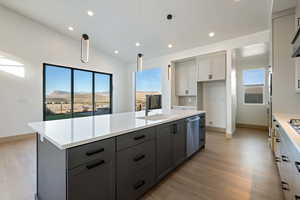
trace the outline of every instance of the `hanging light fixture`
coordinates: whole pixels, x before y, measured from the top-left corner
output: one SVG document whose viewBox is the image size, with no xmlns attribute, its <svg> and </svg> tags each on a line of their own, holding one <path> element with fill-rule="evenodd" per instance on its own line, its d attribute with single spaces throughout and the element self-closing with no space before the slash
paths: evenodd
<svg viewBox="0 0 300 200">
<path fill-rule="evenodd" d="M 143 69 L 143 54 L 139 53 L 137 55 L 137 71 L 142 71 Z"/>
<path fill-rule="evenodd" d="M 171 64 L 169 64 L 168 67 L 168 80 L 170 80 L 171 72 Z"/>
<path fill-rule="evenodd" d="M 89 59 L 89 36 L 86 34 L 82 34 L 81 41 L 81 62 L 86 63 L 88 63 Z"/>
</svg>

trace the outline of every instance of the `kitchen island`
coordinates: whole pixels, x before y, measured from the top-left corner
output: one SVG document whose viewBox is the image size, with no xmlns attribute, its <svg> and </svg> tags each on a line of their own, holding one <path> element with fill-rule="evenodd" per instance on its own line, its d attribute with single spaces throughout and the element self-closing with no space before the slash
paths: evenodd
<svg viewBox="0 0 300 200">
<path fill-rule="evenodd" d="M 36 199 L 43 200 L 81 200 L 85 199 L 94 200 L 122 200 L 131 200 L 140 198 L 145 192 L 158 183 L 169 173 L 191 156 L 188 152 L 191 146 L 198 144 L 198 150 L 205 147 L 205 112 L 190 110 L 172 110 L 164 111 L 158 110 L 147 117 L 144 112 L 132 112 L 70 119 L 31 123 L 29 124 L 37 133 L 37 192 Z M 199 133 L 198 137 L 189 137 L 190 130 Z M 189 124 L 196 119 L 200 122 L 191 128 Z"/>
</svg>

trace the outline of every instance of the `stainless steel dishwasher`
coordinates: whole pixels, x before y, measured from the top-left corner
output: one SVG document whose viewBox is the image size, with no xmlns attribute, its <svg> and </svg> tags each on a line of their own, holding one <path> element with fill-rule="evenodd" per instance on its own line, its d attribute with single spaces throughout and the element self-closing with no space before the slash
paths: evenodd
<svg viewBox="0 0 300 200">
<path fill-rule="evenodd" d="M 187 155 L 188 157 L 190 156 L 200 149 L 203 145 L 204 147 L 205 139 L 205 129 L 202 127 L 205 127 L 205 116 L 194 116 L 196 117 L 191 117 L 187 119 L 187 138 L 186 143 L 187 141 L 186 148 Z"/>
</svg>

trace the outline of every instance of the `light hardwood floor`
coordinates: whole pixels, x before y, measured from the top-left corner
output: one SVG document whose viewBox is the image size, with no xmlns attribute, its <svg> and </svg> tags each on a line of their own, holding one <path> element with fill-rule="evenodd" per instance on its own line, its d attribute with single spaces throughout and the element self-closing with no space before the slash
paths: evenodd
<svg viewBox="0 0 300 200">
<path fill-rule="evenodd" d="M 155 187 L 142 198 L 145 200 L 246 200 L 279 200 L 283 199 L 282 193 L 280 187 L 280 182 L 271 152 L 267 145 L 267 133 L 263 131 L 239 128 L 232 139 L 225 139 L 224 135 L 219 133 L 209 132 L 207 135 L 207 144 L 205 150 L 197 154 L 190 160 L 184 164 L 166 178 L 162 183 Z M 35 142 L 34 137 L 22 140 L 4 144 L 0 144 L 0 200 L 33 200 L 36 184 L 36 157 Z"/>
</svg>

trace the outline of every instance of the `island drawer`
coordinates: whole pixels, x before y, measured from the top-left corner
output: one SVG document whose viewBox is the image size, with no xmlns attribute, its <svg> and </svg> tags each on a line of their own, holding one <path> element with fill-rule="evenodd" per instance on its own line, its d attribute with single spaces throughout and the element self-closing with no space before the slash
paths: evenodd
<svg viewBox="0 0 300 200">
<path fill-rule="evenodd" d="M 154 165 L 150 165 L 135 172 L 130 174 L 127 179 L 118 179 L 117 186 L 117 200 L 134 200 L 139 198 L 150 188 L 154 185 L 155 181 L 155 169 Z"/>
<path fill-rule="evenodd" d="M 155 130 L 157 130 L 153 127 L 151 128 L 149 128 L 137 131 L 119 136 L 117 138 L 117 151 L 139 144 L 144 142 L 155 138 Z"/>
<path fill-rule="evenodd" d="M 123 174 L 125 174 L 136 173 L 134 172 L 146 166 L 155 162 L 155 140 L 151 140 L 144 143 L 135 146 L 131 148 L 125 149 L 121 151 L 117 152 L 117 166 L 118 170 L 117 171 L 121 176 L 122 178 Z"/>
<path fill-rule="evenodd" d="M 80 165 L 91 161 L 97 159 L 102 159 L 107 161 L 111 160 L 114 156 L 115 152 L 115 141 L 114 137 L 109 139 L 103 140 L 83 145 L 68 149 L 67 153 L 68 163 L 68 169 L 71 169 Z"/>
</svg>

